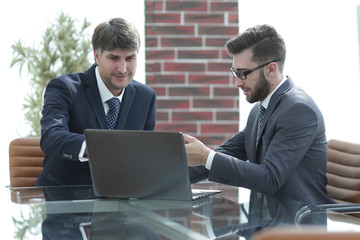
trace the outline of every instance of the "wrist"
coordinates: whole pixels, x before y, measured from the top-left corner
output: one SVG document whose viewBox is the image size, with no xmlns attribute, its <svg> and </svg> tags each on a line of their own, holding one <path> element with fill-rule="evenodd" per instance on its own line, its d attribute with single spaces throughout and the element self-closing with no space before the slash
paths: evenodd
<svg viewBox="0 0 360 240">
<path fill-rule="evenodd" d="M 209 148 L 205 148 L 204 151 L 204 155 L 202 164 L 205 165 L 206 165 L 207 160 L 211 150 Z"/>
</svg>

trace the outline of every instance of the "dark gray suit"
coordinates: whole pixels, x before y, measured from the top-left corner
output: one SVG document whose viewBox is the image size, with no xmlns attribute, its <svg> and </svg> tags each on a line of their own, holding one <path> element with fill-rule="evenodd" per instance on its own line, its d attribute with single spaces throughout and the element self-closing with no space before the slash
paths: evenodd
<svg viewBox="0 0 360 240">
<path fill-rule="evenodd" d="M 256 144 L 257 120 L 259 109 L 259 102 L 254 106 L 249 115 L 246 128 L 235 135 L 218 148 L 210 172 L 201 166 L 190 169 L 190 175 L 193 182 L 208 176 L 208 180 L 248 188 L 263 193 L 296 199 L 310 204 L 325 203 L 333 202 L 327 197 L 326 184 L 327 139 L 326 141 L 324 120 L 320 111 L 312 99 L 302 90 L 294 85 L 289 77 L 276 91 L 272 96 L 265 114 L 258 144 Z M 241 160 L 249 160 L 248 162 Z"/>
</svg>

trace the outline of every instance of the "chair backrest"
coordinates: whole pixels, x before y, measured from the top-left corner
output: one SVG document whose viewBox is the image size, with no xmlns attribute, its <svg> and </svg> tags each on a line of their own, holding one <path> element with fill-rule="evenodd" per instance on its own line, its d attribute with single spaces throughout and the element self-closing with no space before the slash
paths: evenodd
<svg viewBox="0 0 360 240">
<path fill-rule="evenodd" d="M 328 195 L 332 198 L 338 202 L 360 203 L 360 144 L 352 143 L 333 139 L 328 141 L 328 150 L 327 173 L 327 178 L 328 182 L 327 187 Z"/>
<path fill-rule="evenodd" d="M 316 240 L 320 239 L 327 240 L 356 240 L 360 239 L 360 232 L 328 232 L 323 229 L 307 229 L 285 228 L 275 228 L 273 229 L 269 229 L 265 230 L 255 233 L 251 240 Z"/>
<path fill-rule="evenodd" d="M 40 147 L 40 137 L 25 137 L 12 140 L 9 146 L 9 155 L 10 185 L 13 187 L 25 187 L 34 185 L 43 168 L 43 164 L 44 154 Z"/>
</svg>

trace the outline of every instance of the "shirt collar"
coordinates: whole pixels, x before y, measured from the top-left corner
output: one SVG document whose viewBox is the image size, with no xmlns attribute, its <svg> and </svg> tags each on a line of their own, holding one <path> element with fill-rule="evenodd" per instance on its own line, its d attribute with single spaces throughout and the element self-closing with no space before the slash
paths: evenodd
<svg viewBox="0 0 360 240">
<path fill-rule="evenodd" d="M 97 83 L 101 99 L 103 103 L 104 103 L 111 98 L 114 97 L 118 98 L 120 101 L 121 103 L 125 90 L 125 88 L 124 88 L 119 96 L 113 96 L 112 94 L 106 86 L 102 80 L 99 73 L 98 68 L 96 65 L 95 71 Z"/>
<path fill-rule="evenodd" d="M 272 96 L 275 92 L 285 81 L 286 79 L 287 81 L 287 77 L 284 77 L 282 80 L 274 90 L 261 102 L 262 106 L 267 109 L 271 98 Z"/>
</svg>

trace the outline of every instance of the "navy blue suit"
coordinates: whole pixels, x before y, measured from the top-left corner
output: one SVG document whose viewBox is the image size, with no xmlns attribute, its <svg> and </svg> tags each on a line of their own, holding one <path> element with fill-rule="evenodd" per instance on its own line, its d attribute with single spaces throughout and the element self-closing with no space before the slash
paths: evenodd
<svg viewBox="0 0 360 240">
<path fill-rule="evenodd" d="M 43 116 L 41 120 L 41 148 L 45 154 L 44 163 L 44 168 L 35 185 L 88 185 L 92 184 L 88 162 L 80 162 L 78 157 L 82 144 L 85 139 L 83 133 L 85 129 L 106 129 L 107 125 L 105 116 L 105 112 L 98 88 L 95 73 L 95 64 L 86 71 L 87 72 L 64 75 L 51 80 L 46 89 L 44 97 Z M 115 129 L 138 130 L 154 130 L 156 115 L 156 94 L 151 88 L 134 80 L 126 87 L 121 104 L 119 116 Z"/>
</svg>

